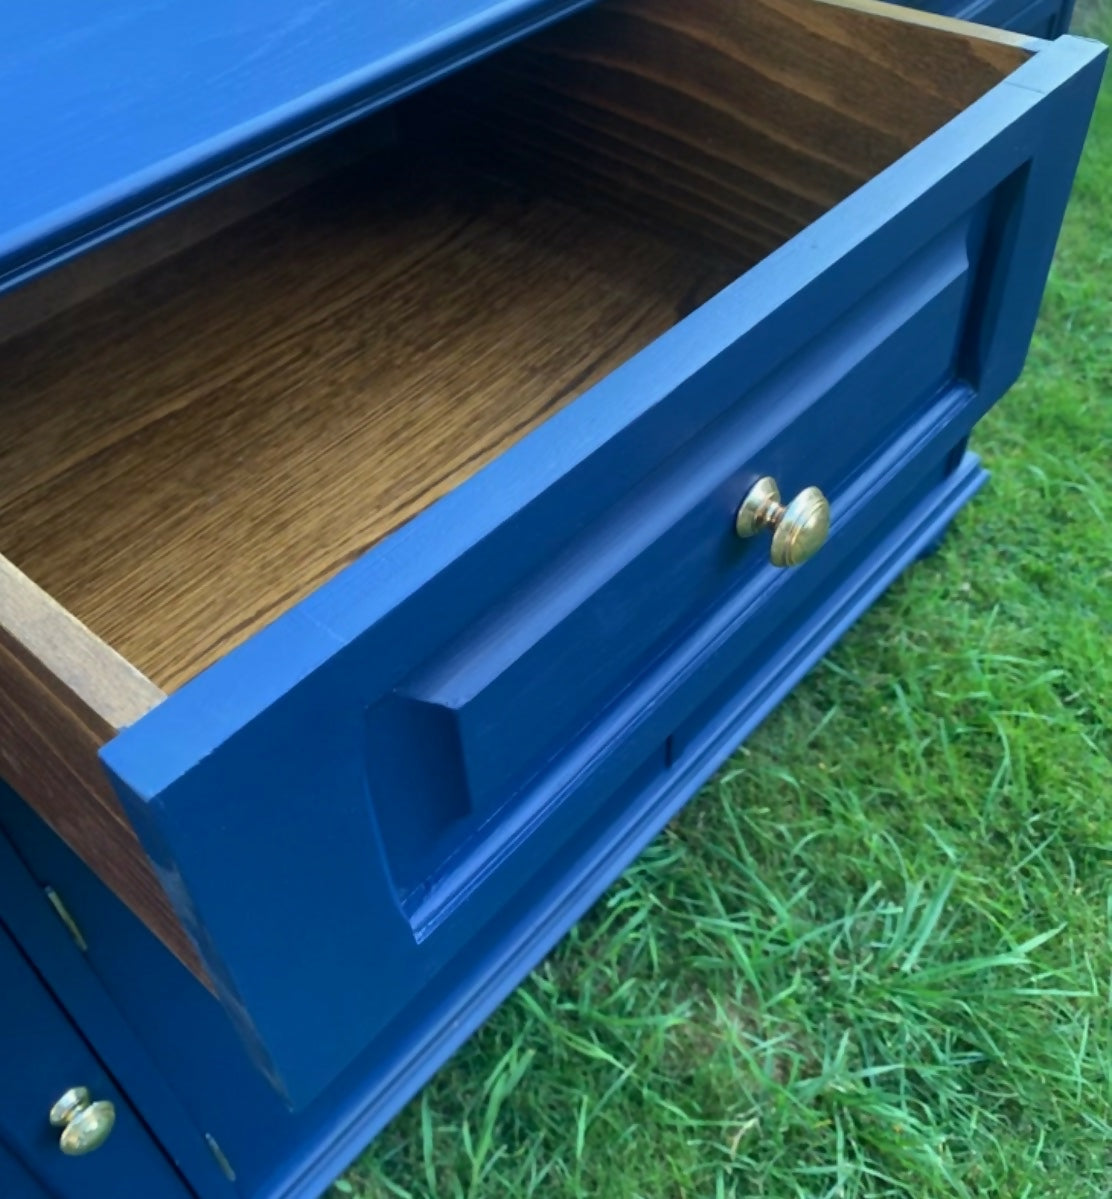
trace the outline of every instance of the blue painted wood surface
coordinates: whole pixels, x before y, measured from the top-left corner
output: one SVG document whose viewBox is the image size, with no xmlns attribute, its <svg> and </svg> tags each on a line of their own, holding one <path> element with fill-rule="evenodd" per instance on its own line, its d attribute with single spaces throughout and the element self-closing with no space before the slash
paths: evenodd
<svg viewBox="0 0 1112 1199">
<path fill-rule="evenodd" d="M 173 1009 L 178 1022 L 164 1025 L 165 1039 L 222 1080 L 226 1075 L 227 1050 L 212 1033 L 222 1027 L 226 1038 L 231 1031 L 221 1010 L 218 1023 L 207 1027 L 194 1019 L 185 1020 L 175 1000 L 194 992 L 216 1009 L 215 1001 L 100 883 L 14 793 L 0 783 L 0 926 L 5 926 L 85 1040 L 123 1088 L 130 1103 L 202 1199 L 231 1199 L 235 1193 L 203 1140 L 208 1112 L 188 1109 L 179 1096 L 179 1084 L 129 1028 L 126 1017 L 129 999 L 149 1002 L 151 1015 Z M 80 950 L 45 897 L 47 885 L 60 893 L 86 940 L 86 950 Z M 276 1101 L 268 1086 L 256 1076 L 253 1084 Z M 120 923 L 111 923 L 117 909 L 128 917 Z M 172 963 L 178 973 L 167 976 L 164 963 Z M 115 984 L 111 994 L 100 976 Z M 242 1079 L 237 1092 L 250 1094 Z M 238 1045 L 234 1056 L 246 1060 Z"/>
<path fill-rule="evenodd" d="M 94 5 L 61 0 L 6 6 L 0 16 L 0 152 L 6 185 L 0 189 L 0 291 L 366 113 L 534 28 L 584 6 L 589 0 L 412 0 L 406 3 L 364 4 L 349 0 L 274 0 L 270 3 L 229 4 L 214 0 L 107 1 Z M 919 0 L 916 6 L 1051 38 L 1066 30 L 1071 0 Z"/>
<path fill-rule="evenodd" d="M 589 851 L 579 854 L 578 868 L 543 899 L 541 920 L 531 911 L 506 911 L 502 928 L 482 940 L 470 958 L 455 962 L 388 1033 L 369 1044 L 344 1074 L 304 1109 L 291 1113 L 254 1070 L 218 1005 L 26 807 L 0 787 L 0 821 L 39 876 L 58 880 L 82 922 L 90 944 L 77 969 L 67 970 L 59 989 L 130 1091 L 147 1087 L 148 1054 L 179 1101 L 215 1132 L 237 1171 L 236 1190 L 248 1199 L 314 1199 L 512 990 L 526 969 L 544 954 L 619 868 L 628 863 L 734 745 L 752 730 L 892 581 L 936 539 L 987 478 L 974 456 L 942 451 L 962 423 L 963 397 L 957 396 L 900 439 L 870 485 L 853 488 L 850 498 L 860 537 L 841 530 L 830 591 L 807 592 L 803 611 L 792 610 L 794 636 L 755 645 L 745 629 L 734 635 L 712 698 L 679 729 L 674 769 L 640 799 L 640 820 L 628 822 L 629 795 L 618 793 L 582 835 Z M 126 1030 L 86 1013 L 90 995 L 103 984 L 129 1026 Z M 54 970 L 65 947 L 42 950 L 44 927 L 31 939 L 41 960 Z M 224 1193 L 212 1187 L 211 1171 L 188 1177 L 202 1199 Z M 142 1111 L 158 1123 L 169 1119 L 164 1101 L 148 1097 Z M 0 916 L 14 898 L 20 911 L 30 906 L 0 888 Z"/>
<path fill-rule="evenodd" d="M 1040 38 L 1053 39 L 1068 31 L 1075 0 L 912 0 L 907 7 L 982 24 L 998 27 Z"/>
<path fill-rule="evenodd" d="M 747 603 L 751 639 L 776 633 L 783 614 L 827 586 L 838 556 L 830 549 L 798 573 L 772 579 L 759 547 L 730 539 L 731 511 L 757 474 L 776 473 L 787 491 L 815 482 L 831 490 L 838 527 L 846 523 L 860 460 L 926 417 L 952 407 L 955 442 L 1013 381 L 1023 361 L 1103 62 L 1103 48 L 1070 37 L 1042 47 L 1008 80 L 487 468 L 180 691 L 103 752 L 126 807 L 261 1066 L 295 1105 L 305 1102 L 442 985 L 446 972 L 494 953 L 494 939 L 522 936 L 505 924 L 507 911 L 566 926 L 574 912 L 551 899 L 591 849 L 575 840 L 595 809 L 623 791 L 630 827 L 665 816 L 643 798 L 676 772 L 668 739 L 709 698 L 712 673 L 696 667 L 715 625 Z M 452 777 L 424 775 L 390 745 L 422 721 L 458 759 Z M 645 688 L 662 654 L 686 653 L 669 668 L 702 679 L 677 700 Z M 528 702 L 508 701 L 528 681 Z M 646 726 L 641 711 L 668 713 Z"/>
<path fill-rule="evenodd" d="M 103 0 L 95 5 L 64 0 L 4 5 L 0 17 L 0 290 L 132 225 L 373 109 L 507 41 L 583 4 L 580 0 L 411 0 L 404 3 L 362 3 L 357 0 L 272 0 L 237 4 L 216 0 Z"/>
<path fill-rule="evenodd" d="M 21 1161 L 0 1143 L 0 1181 L 5 1199 L 52 1199 L 28 1171 Z"/>
<path fill-rule="evenodd" d="M 187 1199 L 189 1192 L 104 1069 L 40 981 L 32 968 L 0 923 L 0 1026 L 3 1030 L 0 1099 L 0 1194 L 7 1199 L 44 1194 L 57 1199 L 83 1199 L 88 1196 L 147 1195 L 167 1199 Z M 107 1099 L 116 1105 L 116 1124 L 104 1146 L 82 1157 L 67 1157 L 58 1146 L 59 1131 L 51 1126 L 47 1117 L 52 1105 L 67 1089 L 85 1085 L 94 1099 Z"/>
<path fill-rule="evenodd" d="M 328 1157 L 336 1166 L 318 1171 L 315 1197 L 342 1168 L 331 1145 L 342 1136 L 347 1110 L 329 1096 L 294 1116 L 255 1068 L 221 1006 L 12 790 L 0 783 L 0 916 L 99 1057 L 103 1060 L 201 1199 L 284 1195 L 288 1178 L 301 1174 L 305 1161 Z M 42 896 L 47 883 L 58 889 L 81 928 L 88 946 L 80 952 Z M 235 1169 L 234 1185 L 225 1178 L 204 1141 L 204 1133 L 214 1135 Z"/>
<path fill-rule="evenodd" d="M 907 565 L 927 551 L 986 477 L 973 457 L 955 457 L 971 426 L 1020 370 L 1099 73 L 1099 48 L 1074 40 L 1040 52 L 1028 67 L 525 442 L 183 691 L 107 750 L 105 758 L 180 910 L 204 949 L 253 1061 L 216 1003 L 24 808 L 0 794 L 0 814 L 75 892 L 95 943 L 80 955 L 0 839 L 0 912 L 202 1198 L 231 1193 L 200 1137 L 211 1127 L 239 1171 L 234 1190 L 249 1199 L 305 1199 L 318 1193 L 483 1020 L 729 752 Z M 576 3 L 464 0 L 391 6 L 280 3 L 251 10 L 170 1 L 139 9 L 116 1 L 94 10 L 58 3 L 0 17 L 0 148 L 26 187 L 0 189 L 0 289 L 407 90 Z M 830 544 L 804 574 L 771 574 L 760 545 L 740 546 L 728 535 L 731 508 L 757 473 L 776 473 L 787 490 L 818 481 L 834 496 L 837 516 Z M 1066 18 L 1055 0 L 974 0 L 957 14 L 1053 36 Z M 131 1112 L 118 1145 L 144 1194 L 185 1194 L 141 1132 Z M 42 1194 L 4 1142 L 21 1143 L 0 1097 L 0 1194 Z M 43 1021 L 67 1020 L 39 988 L 35 1010 L 14 1015 L 28 1045 Z M 119 1180 L 82 1173 L 79 1190 L 52 1176 L 52 1194 L 120 1195 Z M 20 976 L 0 931 L 0 988 Z M 407 741 L 444 750 L 435 762 L 399 751 Z M 23 1077 L 48 1074 L 40 1057 Z"/>
<path fill-rule="evenodd" d="M 982 24 L 991 25 L 1042 38 L 1052 39 L 1068 31 L 1073 8 L 1073 0 L 917 0 L 912 7 Z"/>
</svg>

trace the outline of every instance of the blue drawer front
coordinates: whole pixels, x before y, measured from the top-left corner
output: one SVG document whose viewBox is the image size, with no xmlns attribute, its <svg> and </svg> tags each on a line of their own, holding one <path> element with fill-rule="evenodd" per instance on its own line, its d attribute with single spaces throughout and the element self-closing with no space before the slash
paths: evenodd
<svg viewBox="0 0 1112 1199">
<path fill-rule="evenodd" d="M 0 1182 L 3 1186 L 6 1199 L 52 1199 L 27 1171 L 18 1158 L 11 1153 L 0 1142 Z"/>
<path fill-rule="evenodd" d="M 677 731 L 675 753 L 667 771 L 654 754 L 579 826 L 574 840 L 537 880 L 530 905 L 506 905 L 465 958 L 453 963 L 384 1034 L 370 1043 L 338 1082 L 305 1109 L 291 1114 L 245 1059 L 218 1005 L 16 797 L 0 786 L 0 821 L 40 878 L 52 878 L 63 887 L 89 938 L 88 954 L 78 954 L 52 919 L 40 932 L 63 942 L 51 965 L 66 951 L 76 963 L 66 1001 L 88 985 L 82 976 L 91 969 L 105 982 L 131 1029 L 157 1061 L 162 1078 L 199 1118 L 196 1126 L 163 1096 L 146 1097 L 142 1109 L 179 1152 L 210 1128 L 234 1165 L 236 1193 L 310 1199 L 320 1192 L 509 991 L 522 973 L 592 901 L 597 888 L 636 853 L 699 780 L 747 733 L 903 567 L 933 541 L 986 477 L 970 455 L 959 465 L 952 454 L 940 459 L 936 448 L 929 452 L 930 468 L 913 472 L 919 483 L 899 507 L 910 515 L 896 528 L 894 512 L 884 510 L 870 537 L 838 571 L 845 583 L 813 599 L 807 611 L 798 614 L 791 640 L 772 646 L 755 670 L 750 651 L 739 675 L 734 657 L 711 698 Z M 213 1177 L 213 1164 L 190 1160 L 188 1177 L 200 1196 L 222 1195 L 229 1187 Z M 109 1059 L 129 1088 L 143 1068 L 108 1034 Z M 578 858 L 575 873 L 560 869 L 569 854 Z M 954 428 L 942 425 L 935 446 L 947 441 Z M 86 1011 L 80 1015 L 89 1032 L 95 1022 Z"/>
<path fill-rule="evenodd" d="M 693 714 L 729 681 L 699 648 L 745 613 L 739 646 L 785 630 L 829 588 L 865 527 L 855 488 L 873 489 L 912 452 L 906 432 L 933 446 L 936 424 L 954 444 L 1014 379 L 1022 364 L 1100 72 L 1100 48 L 1073 38 L 1045 46 L 1004 83 L 502 457 L 124 733 L 103 752 L 124 803 L 260 1065 L 295 1104 L 304 1102 L 407 1014 L 434 1006 L 448 973 L 480 969 L 498 936 L 519 972 L 533 959 L 515 954 L 507 911 L 550 929 L 567 926 L 581 903 L 554 905 L 555 881 L 577 878 L 590 847 L 578 834 L 603 807 L 648 836 L 667 813 L 629 798 L 655 787 L 677 797 L 694 785 L 675 762 Z M 829 488 L 837 516 L 831 546 L 799 572 L 771 577 L 761 547 L 732 540 L 731 513 L 750 482 L 774 472 L 788 491 L 813 482 Z M 593 894 L 620 864 L 616 855 L 590 875 Z"/>
<path fill-rule="evenodd" d="M 28 1199 L 48 1195 L 55 1199 L 98 1199 L 125 1194 L 158 1196 L 162 1199 L 187 1199 L 189 1192 L 106 1073 L 0 924 L 0 1025 L 3 1029 L 3 1086 L 0 1090 L 0 1193 L 7 1199 Z M 73 1157 L 61 1153 L 58 1132 L 47 1119 L 53 1103 L 73 1086 L 85 1086 L 94 1100 L 109 1100 L 116 1108 L 116 1123 L 104 1145 L 85 1156 Z"/>
<path fill-rule="evenodd" d="M 786 365 L 704 427 L 554 558 L 368 710 L 368 788 L 398 899 L 422 941 L 505 852 L 506 829 L 519 823 L 506 806 L 537 807 L 536 781 L 687 630 L 696 628 L 750 580 L 766 575 L 767 543 L 737 539 L 732 522 L 740 498 L 761 474 L 774 474 L 788 490 L 816 484 L 833 496 L 891 435 L 956 376 L 990 202 L 977 208 L 915 254 Z M 506 717 L 518 713 L 508 737 Z"/>
</svg>

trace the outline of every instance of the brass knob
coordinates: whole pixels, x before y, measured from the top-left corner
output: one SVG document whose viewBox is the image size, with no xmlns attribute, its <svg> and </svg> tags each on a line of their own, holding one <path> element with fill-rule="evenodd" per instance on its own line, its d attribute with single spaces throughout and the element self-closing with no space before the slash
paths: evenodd
<svg viewBox="0 0 1112 1199">
<path fill-rule="evenodd" d="M 783 568 L 798 565 L 814 555 L 826 540 L 830 522 L 830 506 L 824 495 L 818 487 L 807 487 L 786 504 L 782 505 L 778 486 L 772 477 L 763 477 L 754 484 L 738 509 L 735 525 L 737 535 L 742 538 L 752 537 L 767 527 L 773 530 L 770 558 L 772 565 Z"/>
<path fill-rule="evenodd" d="M 92 1102 L 88 1088 L 78 1086 L 66 1091 L 50 1109 L 49 1118 L 51 1125 L 62 1129 L 59 1142 L 62 1153 L 71 1156 L 78 1156 L 94 1151 L 103 1145 L 108 1138 L 114 1126 L 116 1116 L 114 1104 L 107 1100 Z"/>
</svg>

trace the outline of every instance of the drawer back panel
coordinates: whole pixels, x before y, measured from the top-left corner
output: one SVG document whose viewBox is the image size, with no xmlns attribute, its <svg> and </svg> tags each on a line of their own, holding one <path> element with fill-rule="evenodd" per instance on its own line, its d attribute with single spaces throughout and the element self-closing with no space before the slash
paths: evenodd
<svg viewBox="0 0 1112 1199">
<path fill-rule="evenodd" d="M 426 127 L 465 144 L 486 169 L 667 232 L 743 270 L 758 261 L 973 103 L 1026 59 L 1027 51 L 1006 42 L 987 41 L 824 4 L 802 4 L 795 0 L 706 0 L 683 6 L 668 0 L 628 0 L 592 8 L 416 99 L 410 107 Z"/>
</svg>

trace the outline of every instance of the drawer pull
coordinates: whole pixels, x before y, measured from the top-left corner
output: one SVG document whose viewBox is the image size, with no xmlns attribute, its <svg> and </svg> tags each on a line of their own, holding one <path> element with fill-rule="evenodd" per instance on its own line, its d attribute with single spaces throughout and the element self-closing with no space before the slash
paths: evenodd
<svg viewBox="0 0 1112 1199">
<path fill-rule="evenodd" d="M 783 568 L 798 565 L 814 555 L 826 540 L 830 522 L 829 502 L 818 487 L 806 487 L 785 505 L 780 502 L 780 491 L 774 479 L 766 476 L 755 483 L 738 509 L 735 526 L 737 535 L 742 538 L 751 538 L 766 528 L 773 530 L 770 558 L 772 565 Z"/>
<path fill-rule="evenodd" d="M 114 1104 L 107 1100 L 92 1102 L 88 1089 L 81 1085 L 67 1090 L 55 1103 L 50 1110 L 49 1119 L 52 1126 L 62 1129 L 59 1144 L 62 1153 L 71 1156 L 79 1156 L 100 1148 L 108 1138 L 114 1126 L 116 1116 Z"/>
</svg>

